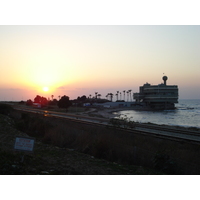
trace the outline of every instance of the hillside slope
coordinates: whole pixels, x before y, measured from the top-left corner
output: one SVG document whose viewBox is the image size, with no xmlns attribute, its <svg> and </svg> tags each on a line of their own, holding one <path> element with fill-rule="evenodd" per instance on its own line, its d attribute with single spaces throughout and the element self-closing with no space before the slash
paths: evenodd
<svg viewBox="0 0 200 200">
<path fill-rule="evenodd" d="M 16 136 L 21 136 L 27 137 L 27 134 L 19 131 L 15 128 L 15 124 L 13 120 L 7 116 L 3 115 L 0 115 L 0 174 L 13 174 L 26 175 L 30 174 L 34 175 L 39 174 L 45 175 L 43 174 L 51 175 L 52 174 L 69 175 L 118 175 L 125 174 L 123 175 L 136 174 L 156 174 L 152 171 L 139 166 L 123 166 L 116 163 L 106 161 L 102 159 L 97 159 L 92 156 L 74 151 L 73 149 L 61 148 L 51 145 L 42 143 L 39 139 L 35 140 L 34 152 L 30 154 L 19 152 L 14 152 L 14 144 Z"/>
</svg>

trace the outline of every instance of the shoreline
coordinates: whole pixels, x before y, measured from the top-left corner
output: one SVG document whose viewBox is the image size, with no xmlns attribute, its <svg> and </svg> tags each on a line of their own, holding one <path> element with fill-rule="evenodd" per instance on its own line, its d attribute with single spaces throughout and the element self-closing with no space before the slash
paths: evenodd
<svg viewBox="0 0 200 200">
<path fill-rule="evenodd" d="M 84 112 L 81 114 L 79 115 L 89 116 L 91 117 L 92 115 L 90 114 L 95 113 L 94 116 L 95 118 L 95 115 L 100 117 L 104 118 L 105 119 L 111 119 L 115 117 L 118 117 L 122 114 L 117 114 L 117 112 L 122 111 L 132 110 L 137 111 L 142 111 L 144 110 L 132 109 L 128 107 L 124 108 L 124 107 L 120 108 L 114 108 L 98 109 L 98 108 L 94 110 L 94 109 L 91 111 L 84 113 Z M 138 122 L 136 123 L 149 124 L 154 124 L 160 126 L 165 126 L 174 127 L 182 129 L 197 129 L 197 131 L 200 131 L 200 127 L 194 126 L 185 125 L 169 124 L 162 124 L 164 123 L 160 124 L 151 122 Z M 147 110 L 150 111 L 152 110 Z"/>
<path fill-rule="evenodd" d="M 134 108 L 126 107 L 117 107 L 113 108 L 87 108 L 89 109 L 84 108 L 84 110 L 82 107 L 82 111 L 78 111 L 77 113 L 77 108 L 74 108 L 66 113 L 66 109 L 62 109 L 64 110 L 62 111 L 59 109 L 58 111 L 57 107 L 54 111 L 54 109 L 49 109 L 47 108 L 43 110 L 46 111 L 44 110 L 51 112 L 51 111 L 60 112 L 64 112 L 62 113 L 76 115 L 82 117 L 95 118 L 101 120 L 109 120 L 115 117 L 120 117 L 118 116 L 122 115 L 116 112 L 131 110 L 132 111 L 147 111 L 147 110 Z M 147 121 L 145 122 L 137 122 L 140 123 L 151 123 L 157 125 L 159 125 L 177 127 L 188 129 L 189 128 L 194 128 L 200 130 L 200 127 L 190 125 L 186 125 L 170 124 L 156 123 Z M 159 112 L 161 111 L 152 111 L 154 112 Z M 153 112 L 150 110 L 149 110 L 148 111 Z M 174 109 L 177 110 L 177 109 L 178 108 Z"/>
</svg>

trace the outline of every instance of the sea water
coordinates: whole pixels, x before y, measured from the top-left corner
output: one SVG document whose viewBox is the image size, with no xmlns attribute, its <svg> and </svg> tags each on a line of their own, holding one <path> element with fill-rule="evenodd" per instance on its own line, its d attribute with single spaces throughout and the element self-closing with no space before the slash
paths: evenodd
<svg viewBox="0 0 200 200">
<path fill-rule="evenodd" d="M 148 122 L 157 124 L 161 124 L 177 126 L 192 127 L 196 127 L 200 128 L 200 99 L 197 99 L 193 100 L 179 100 L 179 104 L 175 104 L 176 108 L 175 110 L 154 111 L 146 111 L 130 110 L 120 111 L 115 114 L 120 115 L 120 117 L 125 117 L 132 121 L 144 123 L 148 123 Z"/>
</svg>

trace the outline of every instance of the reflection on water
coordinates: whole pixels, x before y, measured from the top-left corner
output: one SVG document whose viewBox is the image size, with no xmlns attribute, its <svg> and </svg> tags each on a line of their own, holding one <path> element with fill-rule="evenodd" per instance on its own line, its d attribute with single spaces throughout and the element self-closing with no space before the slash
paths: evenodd
<svg viewBox="0 0 200 200">
<path fill-rule="evenodd" d="M 154 111 L 144 111 L 128 110 L 117 112 L 117 114 L 128 117 L 132 121 L 146 123 L 148 122 L 158 124 L 175 125 L 188 127 L 189 126 L 196 127 L 200 127 L 200 100 L 179 100 L 180 103 L 176 105 L 177 109 L 175 110 Z"/>
</svg>

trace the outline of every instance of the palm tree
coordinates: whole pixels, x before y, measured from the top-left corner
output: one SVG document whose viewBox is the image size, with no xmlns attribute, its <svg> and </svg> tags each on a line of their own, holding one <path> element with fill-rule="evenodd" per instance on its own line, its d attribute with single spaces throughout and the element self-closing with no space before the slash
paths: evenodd
<svg viewBox="0 0 200 200">
<path fill-rule="evenodd" d="M 101 95 L 102 94 L 99 94 L 97 95 L 100 100 Z"/>
<path fill-rule="evenodd" d="M 107 96 L 108 100 L 110 97 L 110 93 L 108 93 Z"/>
<path fill-rule="evenodd" d="M 112 102 L 113 96 L 113 95 L 114 94 L 110 93 L 111 102 Z"/>
<path fill-rule="evenodd" d="M 121 91 L 120 93 L 120 101 L 121 99 Z"/>
<path fill-rule="evenodd" d="M 127 103 L 129 100 L 129 89 L 127 92 Z"/>
<path fill-rule="evenodd" d="M 95 92 L 95 97 L 97 100 L 97 96 L 98 92 Z"/>
<path fill-rule="evenodd" d="M 53 102 L 53 99 L 54 95 L 51 95 L 52 99 Z"/>
<path fill-rule="evenodd" d="M 130 96 L 130 101 L 132 101 L 131 91 L 133 90 L 129 90 Z"/>
<path fill-rule="evenodd" d="M 119 92 L 118 90 L 116 96 L 117 96 L 117 100 L 118 100 L 118 96 Z"/>
<path fill-rule="evenodd" d="M 116 96 L 118 102 L 118 93 L 116 93 Z"/>
<path fill-rule="evenodd" d="M 60 95 L 59 96 L 58 95 L 59 101 L 61 96 Z"/>
<path fill-rule="evenodd" d="M 125 94 L 126 90 L 123 91 L 124 95 L 124 102 L 125 100 Z"/>
</svg>

